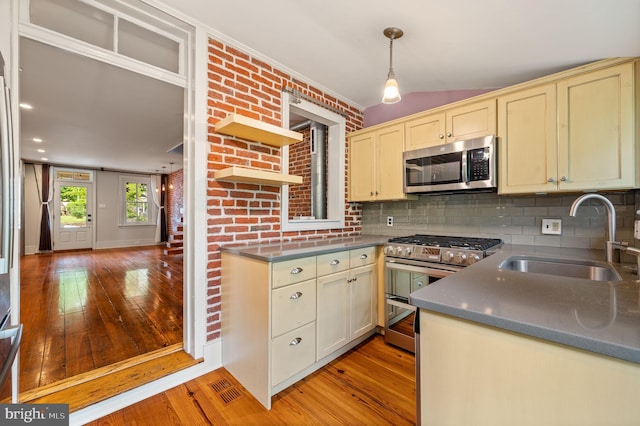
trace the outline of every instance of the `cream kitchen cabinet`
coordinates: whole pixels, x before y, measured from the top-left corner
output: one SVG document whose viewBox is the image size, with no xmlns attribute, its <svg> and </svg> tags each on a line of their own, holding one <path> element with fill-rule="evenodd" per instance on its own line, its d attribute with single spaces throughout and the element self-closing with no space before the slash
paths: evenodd
<svg viewBox="0 0 640 426">
<path fill-rule="evenodd" d="M 426 113 L 411 119 L 405 122 L 405 151 L 433 146 L 456 141 L 496 134 L 496 99 L 492 98 L 481 101 L 463 104 L 459 106 L 445 109 L 435 113 Z"/>
<path fill-rule="evenodd" d="M 556 87 L 553 83 L 498 97 L 498 175 L 499 193 L 504 194 L 546 192 L 557 190 L 557 151 L 556 108 Z"/>
<path fill-rule="evenodd" d="M 376 246 L 358 249 L 344 250 L 327 254 L 306 256 L 289 260 L 271 262 L 222 250 L 222 265 L 221 306 L 222 336 L 222 360 L 224 367 L 258 400 L 269 410 L 272 396 L 339 356 L 375 333 L 377 313 Z M 325 316 L 329 306 L 335 316 L 346 316 L 349 329 L 348 340 L 333 346 L 331 352 L 323 352 L 322 359 L 318 357 L 317 342 L 340 325 L 333 319 L 328 323 Z M 340 294 L 334 292 L 335 299 L 326 300 L 327 293 L 317 289 L 318 275 L 334 276 L 342 274 L 350 280 L 346 299 L 339 298 Z"/>
<path fill-rule="evenodd" d="M 498 97 L 499 175 L 499 194 L 544 192 L 568 192 L 613 189 L 629 189 L 637 186 L 634 123 L 634 63 L 627 63 L 615 66 L 580 74 L 537 87 L 529 88 Z"/>
<path fill-rule="evenodd" d="M 375 255 L 375 246 L 341 253 L 343 259 L 330 255 L 326 258 L 318 257 L 318 267 L 321 263 L 342 262 L 347 261 L 348 269 L 340 268 L 339 272 L 331 273 L 317 278 L 317 297 L 318 301 L 317 316 L 317 356 L 318 360 L 325 358 L 349 343 L 375 329 L 377 316 L 377 295 Z"/>
<path fill-rule="evenodd" d="M 359 131 L 349 137 L 349 201 L 370 201 L 397 200 L 411 198 L 404 194 L 403 179 L 404 124 L 401 123 L 371 131 Z"/>
</svg>

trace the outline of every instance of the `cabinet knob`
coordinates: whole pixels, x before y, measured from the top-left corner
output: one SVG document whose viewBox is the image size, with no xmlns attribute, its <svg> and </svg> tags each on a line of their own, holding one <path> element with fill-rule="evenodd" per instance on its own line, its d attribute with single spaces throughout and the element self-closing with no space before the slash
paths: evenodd
<svg viewBox="0 0 640 426">
<path fill-rule="evenodd" d="M 290 299 L 295 300 L 295 299 L 299 299 L 303 294 L 303 293 L 298 291 L 292 294 L 291 293 Z"/>
<path fill-rule="evenodd" d="M 363 260 L 368 258 L 367 254 L 362 254 L 360 255 L 360 259 L 361 259 Z"/>
<path fill-rule="evenodd" d="M 292 340 L 289 344 L 289 346 L 293 346 L 297 345 L 301 343 L 302 339 L 301 337 L 296 337 L 296 338 Z"/>
<path fill-rule="evenodd" d="M 335 266 L 339 264 L 341 262 L 337 259 L 335 259 L 331 261 L 330 264 L 331 266 Z"/>
<path fill-rule="evenodd" d="M 439 134 L 439 139 L 444 139 L 444 135 L 443 134 Z"/>
<path fill-rule="evenodd" d="M 295 267 L 297 268 L 293 268 L 290 272 L 292 274 L 298 274 L 304 271 L 303 270 L 301 267 Z"/>
<path fill-rule="evenodd" d="M 552 183 L 556 180 L 552 177 L 549 177 L 547 181 L 547 182 Z"/>
<path fill-rule="evenodd" d="M 372 192 L 370 192 L 370 195 L 372 196 L 375 194 Z"/>
<path fill-rule="evenodd" d="M 452 133 L 450 132 L 448 132 L 447 135 L 447 137 L 452 137 Z"/>
<path fill-rule="evenodd" d="M 566 176 L 562 176 L 560 179 L 560 181 L 564 182 L 568 180 L 567 179 Z"/>
</svg>

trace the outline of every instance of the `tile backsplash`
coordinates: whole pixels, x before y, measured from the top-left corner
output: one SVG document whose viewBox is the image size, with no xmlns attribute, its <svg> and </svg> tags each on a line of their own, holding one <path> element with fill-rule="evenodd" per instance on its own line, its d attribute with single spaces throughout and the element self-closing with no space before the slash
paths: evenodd
<svg viewBox="0 0 640 426">
<path fill-rule="evenodd" d="M 580 194 L 516 196 L 499 196 L 494 193 L 468 193 L 468 194 L 422 195 L 416 201 L 409 201 L 362 203 L 362 234 L 400 236 L 420 233 L 427 234 L 500 238 L 506 243 L 514 244 L 602 249 L 608 236 L 607 210 L 599 200 L 587 200 L 578 209 L 576 217 L 569 217 L 570 206 Z M 640 218 L 636 213 L 640 208 L 640 191 L 603 193 L 614 205 L 616 212 L 616 239 L 635 246 L 638 241 L 634 240 L 634 221 Z M 542 235 L 542 218 L 562 219 L 562 235 Z M 387 226 L 388 216 L 393 216 L 393 226 Z"/>
</svg>

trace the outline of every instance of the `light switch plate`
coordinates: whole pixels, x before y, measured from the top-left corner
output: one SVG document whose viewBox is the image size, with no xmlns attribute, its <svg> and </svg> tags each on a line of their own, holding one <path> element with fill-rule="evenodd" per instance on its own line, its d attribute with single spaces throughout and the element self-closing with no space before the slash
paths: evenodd
<svg viewBox="0 0 640 426">
<path fill-rule="evenodd" d="M 562 229 L 562 223 L 561 219 L 542 219 L 542 234 L 561 235 Z"/>
</svg>

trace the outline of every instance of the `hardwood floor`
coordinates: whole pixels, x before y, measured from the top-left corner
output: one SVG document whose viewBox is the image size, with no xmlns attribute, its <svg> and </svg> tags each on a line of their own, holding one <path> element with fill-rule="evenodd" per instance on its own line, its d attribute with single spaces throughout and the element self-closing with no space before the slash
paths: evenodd
<svg viewBox="0 0 640 426">
<path fill-rule="evenodd" d="M 382 336 L 376 335 L 351 351 L 273 397 L 272 408 L 269 412 L 259 403 L 223 368 L 214 371 L 88 424 L 93 426 L 124 425 L 368 425 L 412 425 L 416 423 L 415 400 L 415 359 L 413 354 L 385 344 Z"/>
<path fill-rule="evenodd" d="M 23 341 L 21 345 L 20 392 L 37 388 L 181 342 L 183 317 L 182 302 L 183 293 L 182 256 L 168 257 L 163 255 L 161 246 L 66 252 L 25 256 L 21 257 L 21 320 L 24 325 Z"/>
</svg>

